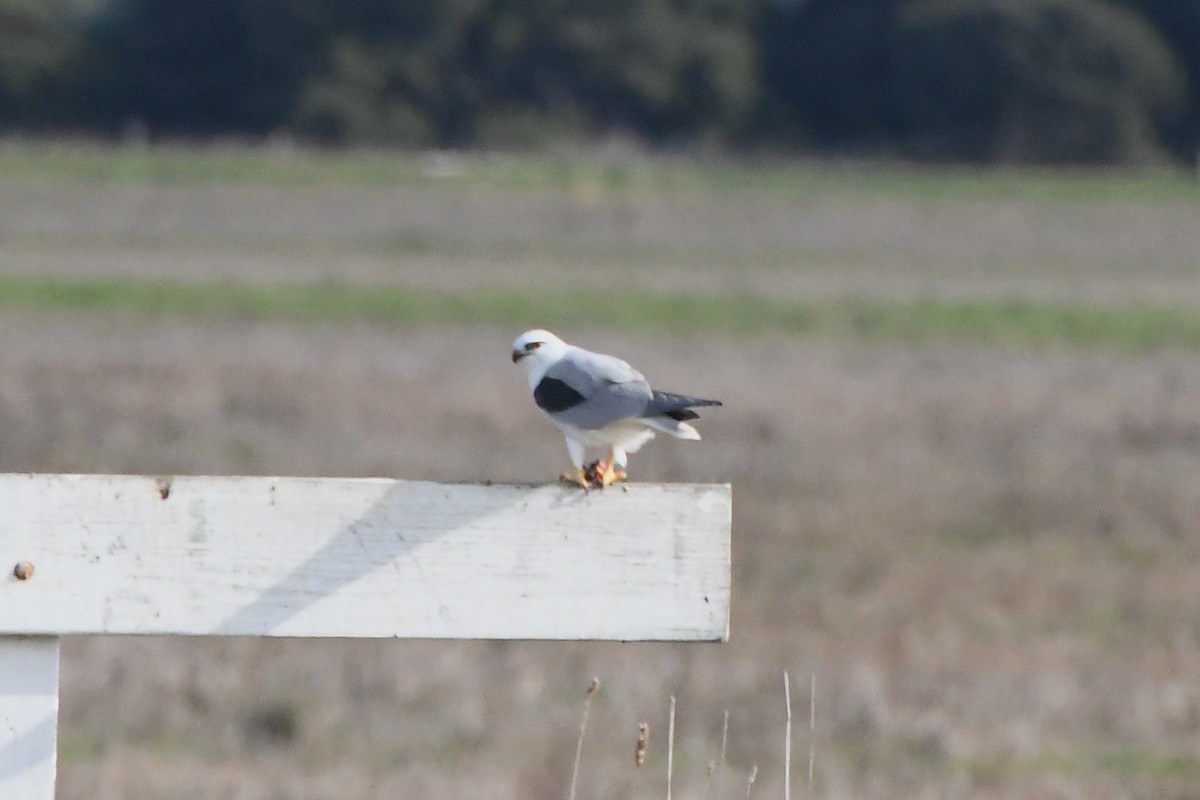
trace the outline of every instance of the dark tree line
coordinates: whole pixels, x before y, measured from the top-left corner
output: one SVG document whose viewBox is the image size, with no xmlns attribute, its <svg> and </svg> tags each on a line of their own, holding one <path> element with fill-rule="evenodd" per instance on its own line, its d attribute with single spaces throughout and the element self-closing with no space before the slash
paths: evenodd
<svg viewBox="0 0 1200 800">
<path fill-rule="evenodd" d="M 374 143 L 421 147 L 534 147 L 561 138 L 588 138 L 620 131 L 659 146 L 693 146 L 889 154 L 914 158 L 990 162 L 1128 162 L 1171 157 L 1191 164 L 1200 148 L 1200 0 L 365 0 L 0 0 L 0 130 L 117 135 L 133 126 L 156 137 L 289 135 L 322 143 Z"/>
</svg>

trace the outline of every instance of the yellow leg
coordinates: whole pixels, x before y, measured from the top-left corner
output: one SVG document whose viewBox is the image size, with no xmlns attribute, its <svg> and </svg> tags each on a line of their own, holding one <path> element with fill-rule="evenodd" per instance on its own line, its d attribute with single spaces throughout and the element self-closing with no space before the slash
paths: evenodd
<svg viewBox="0 0 1200 800">
<path fill-rule="evenodd" d="M 561 482 L 581 487 L 586 490 L 592 488 L 593 485 L 589 479 L 587 471 L 583 468 L 573 470 L 569 470 L 563 473 L 560 477 Z"/>
<path fill-rule="evenodd" d="M 600 487 L 606 487 L 614 483 L 627 480 L 627 474 L 624 470 L 614 466 L 615 460 L 612 450 L 610 449 L 607 461 L 601 462 L 597 468 L 597 476 Z"/>
</svg>

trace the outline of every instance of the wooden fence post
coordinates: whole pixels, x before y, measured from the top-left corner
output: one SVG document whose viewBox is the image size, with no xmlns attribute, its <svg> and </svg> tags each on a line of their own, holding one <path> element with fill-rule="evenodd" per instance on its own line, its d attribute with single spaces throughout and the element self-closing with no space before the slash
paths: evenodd
<svg viewBox="0 0 1200 800">
<path fill-rule="evenodd" d="M 37 637 L 0 637 L 0 797 L 36 800 L 53 797 L 56 763 L 59 645 L 57 637 L 41 636 Z"/>
</svg>

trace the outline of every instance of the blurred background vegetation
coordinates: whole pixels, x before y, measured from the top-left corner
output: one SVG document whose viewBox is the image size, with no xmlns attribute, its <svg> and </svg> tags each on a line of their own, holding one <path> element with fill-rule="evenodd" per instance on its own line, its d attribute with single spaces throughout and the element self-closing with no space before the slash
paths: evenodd
<svg viewBox="0 0 1200 800">
<path fill-rule="evenodd" d="M 0 132 L 19 135 L 257 139 L 277 136 L 308 143 L 454 148 L 535 148 L 558 142 L 620 136 L 659 148 L 882 156 L 984 163 L 1196 164 L 1200 143 L 1200 2 L 1193 0 L 472 0 L 409 1 L 231 0 L 0 0 Z"/>
<path fill-rule="evenodd" d="M 1200 777 L 1200 212 L 1200 0 L 409 0 L 0 0 L 0 472 L 384 476 L 440 481 L 552 480 L 567 456 L 506 356 L 516 332 L 545 324 L 583 345 L 629 357 L 658 384 L 722 398 L 727 407 L 703 419 L 704 444 L 648 447 L 636 460 L 636 480 L 734 483 L 732 640 L 726 645 L 69 637 L 64 646 L 58 792 L 61 800 L 392 800 L 399 797 L 561 798 L 570 778 L 583 691 L 593 675 L 604 681 L 590 720 L 579 796 L 605 800 L 662 797 L 667 699 L 678 696 L 677 795 L 727 798 L 757 774 L 756 797 L 783 794 L 781 670 L 796 679 L 797 765 L 815 752 L 810 798 L 1196 800 Z M 724 712 L 730 713 L 726 794 L 709 785 Z M 653 726 L 646 769 L 630 758 L 639 721 Z"/>
</svg>

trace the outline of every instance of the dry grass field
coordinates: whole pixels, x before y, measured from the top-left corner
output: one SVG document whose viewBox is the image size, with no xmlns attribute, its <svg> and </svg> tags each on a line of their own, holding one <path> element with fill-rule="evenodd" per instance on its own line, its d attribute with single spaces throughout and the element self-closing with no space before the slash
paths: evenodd
<svg viewBox="0 0 1200 800">
<path fill-rule="evenodd" d="M 387 798 L 560 798 L 566 795 L 585 687 L 599 676 L 580 776 L 580 798 L 663 798 L 668 697 L 678 698 L 675 797 L 744 798 L 749 771 L 758 766 L 753 798 L 783 796 L 783 670 L 791 671 L 796 717 L 793 796 L 834 798 L 1193 798 L 1200 772 L 1200 344 L 1155 337 L 1133 347 L 1116 332 L 994 342 L 970 313 L 920 338 L 705 326 L 682 316 L 618 325 L 550 305 L 633 295 L 748 298 L 750 302 L 970 302 L 972 310 L 1013 301 L 1113 311 L 1113 326 L 1163 308 L 1190 319 L 1200 305 L 1200 186 L 1169 178 L 913 173 L 841 166 L 705 170 L 643 161 L 598 170 L 553 163 L 248 153 L 96 152 L 10 147 L 0 151 L 0 279 L 48 287 L 0 308 L 0 471 L 369 475 L 452 480 L 549 480 L 566 463 L 561 438 L 537 416 L 507 347 L 541 307 L 568 339 L 630 358 L 658 385 L 724 399 L 701 423 L 703 443 L 656 441 L 632 461 L 633 480 L 730 481 L 735 485 L 733 639 L 726 645 L 78 638 L 64 644 L 59 796 L 65 800 L 379 800 Z M 143 284 L 201 286 L 215 296 L 239 286 L 371 289 L 429 299 L 462 294 L 493 299 L 495 308 L 410 321 L 296 309 L 183 311 L 150 303 L 60 303 L 65 290 Z M 725 709 L 731 715 L 725 776 L 710 775 Z M 638 724 L 652 728 L 646 767 L 632 764 Z M 815 680 L 815 730 L 808 730 L 810 680 Z"/>
</svg>

